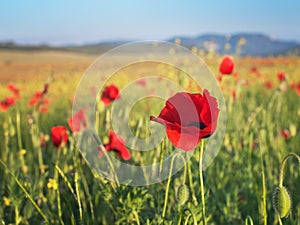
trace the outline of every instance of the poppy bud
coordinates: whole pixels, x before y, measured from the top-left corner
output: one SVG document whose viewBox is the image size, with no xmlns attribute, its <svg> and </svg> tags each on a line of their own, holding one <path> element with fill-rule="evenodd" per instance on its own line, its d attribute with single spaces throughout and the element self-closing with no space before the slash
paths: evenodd
<svg viewBox="0 0 300 225">
<path fill-rule="evenodd" d="M 189 197 L 189 189 L 187 185 L 186 184 L 182 184 L 182 186 L 181 184 L 177 190 L 177 200 L 180 205 L 183 205 L 188 201 Z"/>
<path fill-rule="evenodd" d="M 291 198 L 288 191 L 286 187 L 282 186 L 280 187 L 276 187 L 273 193 L 272 201 L 274 210 L 278 213 L 281 218 L 287 217 L 290 211 L 291 207 Z"/>
</svg>

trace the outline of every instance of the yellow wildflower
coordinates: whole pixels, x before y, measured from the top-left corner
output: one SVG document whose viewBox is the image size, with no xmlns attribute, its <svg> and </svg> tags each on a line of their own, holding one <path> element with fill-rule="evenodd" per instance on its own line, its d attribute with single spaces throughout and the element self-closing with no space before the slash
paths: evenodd
<svg viewBox="0 0 300 225">
<path fill-rule="evenodd" d="M 3 202 L 5 206 L 9 206 L 11 201 L 10 199 L 5 196 L 3 198 Z"/>
<path fill-rule="evenodd" d="M 48 180 L 47 188 L 48 187 L 50 189 L 57 190 L 58 188 L 58 183 L 56 182 L 57 181 L 51 178 Z"/>
</svg>

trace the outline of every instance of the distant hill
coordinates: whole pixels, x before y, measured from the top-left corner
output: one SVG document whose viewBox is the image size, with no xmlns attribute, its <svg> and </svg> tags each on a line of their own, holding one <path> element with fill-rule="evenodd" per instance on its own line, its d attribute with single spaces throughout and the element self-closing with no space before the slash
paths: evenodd
<svg viewBox="0 0 300 225">
<path fill-rule="evenodd" d="M 285 56 L 290 54 L 300 56 L 300 43 L 295 41 L 290 41 L 278 40 L 264 34 L 256 33 L 238 33 L 233 35 L 207 34 L 194 37 L 186 37 L 182 36 L 170 38 L 166 41 L 174 42 L 180 40 L 181 45 L 190 48 L 195 47 L 208 51 L 213 51 L 219 54 L 232 54 L 230 55 L 238 54 L 241 56 L 258 56 L 262 57 L 271 56 L 277 56 L 281 55 Z M 128 43 L 128 41 L 115 41 L 111 42 L 103 42 L 78 46 L 73 45 L 60 47 L 53 47 L 46 45 L 33 46 L 19 45 L 12 42 L 0 43 L 0 49 L 23 50 L 33 51 L 40 50 L 54 50 L 78 52 L 92 54 L 100 54 L 121 44 Z"/>
<path fill-rule="evenodd" d="M 207 34 L 192 38 L 190 37 L 178 37 L 180 40 L 182 45 L 188 47 L 192 47 L 194 46 L 200 49 L 208 50 L 213 50 L 220 54 L 235 54 L 239 50 L 239 55 L 244 56 L 270 56 L 287 55 L 293 53 L 299 55 L 299 51 L 296 49 L 300 49 L 300 43 L 296 42 L 288 41 L 277 40 L 268 36 L 263 34 L 239 33 L 240 34 L 229 35 L 231 36 L 225 35 Z M 172 38 L 168 41 L 174 42 L 176 38 Z M 226 45 L 231 47 L 226 49 Z"/>
</svg>

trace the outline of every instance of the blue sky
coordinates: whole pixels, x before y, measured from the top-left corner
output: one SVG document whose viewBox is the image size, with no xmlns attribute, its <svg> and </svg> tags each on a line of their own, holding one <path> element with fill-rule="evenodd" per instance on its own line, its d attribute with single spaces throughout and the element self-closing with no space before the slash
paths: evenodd
<svg viewBox="0 0 300 225">
<path fill-rule="evenodd" d="M 90 1 L 68 0 L 61 1 L 57 0 L 26 0 L 0 0 L 0 41 L 13 40 L 20 43 L 46 43 L 55 45 L 69 43 L 89 43 L 123 39 L 127 40 L 166 39 L 177 35 L 194 36 L 206 33 L 216 33 L 227 34 L 241 32 L 261 32 L 282 39 L 300 41 L 300 1 L 288 0 L 271 0 L 257 1 L 245 0 L 241 1 L 231 0 L 159 0 L 118 0 L 103 1 L 99 0 Z"/>
</svg>

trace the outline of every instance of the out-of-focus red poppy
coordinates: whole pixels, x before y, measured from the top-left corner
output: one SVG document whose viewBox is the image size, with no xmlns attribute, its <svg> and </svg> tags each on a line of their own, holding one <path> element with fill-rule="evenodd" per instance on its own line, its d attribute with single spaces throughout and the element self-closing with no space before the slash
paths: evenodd
<svg viewBox="0 0 300 225">
<path fill-rule="evenodd" d="M 219 111 L 217 100 L 213 97 L 210 94 L 207 90 L 203 90 L 203 95 L 199 94 L 192 94 L 184 92 L 180 92 L 168 99 L 165 106 L 162 110 L 158 117 L 151 116 L 150 120 L 163 124 L 166 128 L 167 136 L 174 146 L 186 151 L 193 150 L 202 138 L 206 138 L 212 135 L 216 129 Z"/>
<path fill-rule="evenodd" d="M 298 86 L 297 82 L 293 82 L 290 86 L 291 89 L 293 90 L 297 89 L 297 84 Z"/>
<path fill-rule="evenodd" d="M 48 113 L 49 112 L 49 108 L 46 106 L 40 106 L 39 108 L 39 112 L 42 113 Z"/>
<path fill-rule="evenodd" d="M 257 73 L 258 71 L 257 67 L 252 67 L 250 70 L 251 73 Z"/>
<path fill-rule="evenodd" d="M 286 139 L 284 140 L 288 140 L 290 137 L 291 136 L 289 130 L 288 129 L 284 129 L 280 131 L 280 134 Z"/>
<path fill-rule="evenodd" d="M 13 94 L 16 99 L 18 99 L 20 96 L 20 92 L 18 88 L 13 84 L 8 84 L 7 87 Z"/>
<path fill-rule="evenodd" d="M 50 102 L 51 101 L 47 98 L 43 97 L 43 99 L 41 101 L 38 109 L 40 113 L 45 113 L 49 112 L 49 110 L 48 106 Z"/>
<path fill-rule="evenodd" d="M 70 128 L 73 132 L 79 132 L 83 129 L 86 128 L 87 124 L 87 120 L 83 109 L 82 109 L 77 112 L 68 120 L 68 124 Z"/>
<path fill-rule="evenodd" d="M 36 109 L 40 112 L 44 112 L 42 113 L 48 112 L 48 108 L 47 106 L 49 103 L 49 99 L 44 97 L 47 93 L 49 88 L 49 83 L 45 83 L 47 84 L 44 84 L 43 89 L 42 91 L 38 91 L 33 94 L 28 102 L 28 105 L 32 107 L 35 106 L 36 106 Z"/>
<path fill-rule="evenodd" d="M 264 83 L 265 87 L 270 90 L 274 88 L 274 86 L 272 82 L 268 80 L 267 79 Z"/>
<path fill-rule="evenodd" d="M 104 145 L 106 151 L 114 151 L 118 157 L 123 159 L 125 160 L 129 160 L 131 156 L 129 150 L 126 148 L 124 139 L 115 133 L 114 131 L 110 130 L 109 133 L 109 143 Z M 99 157 L 102 157 L 103 153 L 100 149 L 99 153 Z"/>
<path fill-rule="evenodd" d="M 10 107 L 14 105 L 16 101 L 17 100 L 13 97 L 6 97 L 5 99 L 0 102 L 0 108 L 2 112 L 4 112 L 8 110 L 9 108 Z"/>
<path fill-rule="evenodd" d="M 218 75 L 217 78 L 218 81 L 221 82 L 222 82 L 222 77 L 223 79 L 222 75 Z"/>
<path fill-rule="evenodd" d="M 106 105 L 108 105 L 113 101 L 119 98 L 119 91 L 117 87 L 115 85 L 111 84 L 111 85 L 105 87 L 103 92 L 102 93 L 101 98 L 102 102 Z"/>
<path fill-rule="evenodd" d="M 250 73 L 256 74 L 257 77 L 261 77 L 261 73 L 260 72 L 257 68 L 258 67 L 253 67 L 250 69 Z"/>
<path fill-rule="evenodd" d="M 300 96 L 300 82 L 293 82 L 292 84 L 291 82 L 290 88 L 291 90 L 295 90 L 298 96 Z"/>
<path fill-rule="evenodd" d="M 297 95 L 300 96 L 300 82 L 293 82 L 290 87 L 292 91 L 293 90 L 296 90 Z"/>
<path fill-rule="evenodd" d="M 224 75 L 228 75 L 232 74 L 234 67 L 234 63 L 230 56 L 226 56 L 222 59 L 222 63 L 221 61 L 219 68 L 220 73 Z"/>
<path fill-rule="evenodd" d="M 281 82 L 283 82 L 286 78 L 285 74 L 283 72 L 279 72 L 277 75 L 278 80 Z"/>
<path fill-rule="evenodd" d="M 232 96 L 234 101 L 236 101 L 237 95 L 236 90 L 232 90 Z"/>
<path fill-rule="evenodd" d="M 147 84 L 145 79 L 140 79 L 136 81 L 137 84 L 141 86 L 145 87 L 146 85 Z"/>
<path fill-rule="evenodd" d="M 52 127 L 51 132 L 51 136 L 53 145 L 57 147 L 58 147 L 67 143 L 68 137 L 67 128 L 64 126 L 54 126 L 56 127 Z"/>
<path fill-rule="evenodd" d="M 35 92 L 32 96 L 28 103 L 29 106 L 33 106 L 37 105 L 42 97 L 43 93 L 42 95 L 42 92 Z"/>
</svg>

